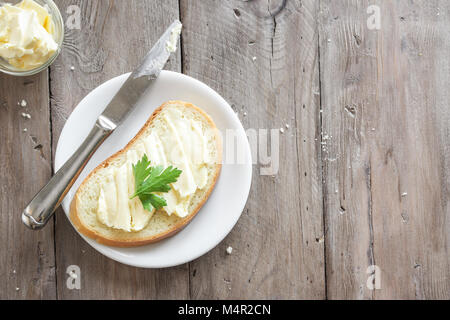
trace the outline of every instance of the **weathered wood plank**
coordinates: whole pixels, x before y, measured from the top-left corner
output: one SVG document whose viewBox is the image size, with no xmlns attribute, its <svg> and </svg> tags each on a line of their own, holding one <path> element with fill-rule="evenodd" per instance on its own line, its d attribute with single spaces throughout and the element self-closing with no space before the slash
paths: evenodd
<svg viewBox="0 0 450 320">
<path fill-rule="evenodd" d="M 51 175 L 51 156 L 48 76 L 47 71 L 35 76 L 22 78 L 0 74 L 0 107 L 1 111 L 0 122 L 0 182 L 0 253 L 0 299 L 48 299 L 55 298 L 56 292 L 53 225 L 52 220 L 46 229 L 38 232 L 26 229 L 21 220 L 21 212 L 32 198 L 47 182 Z M 27 103 L 26 109 L 17 104 L 24 99 Z M 20 115 L 24 112 L 31 115 L 31 119 L 26 119 Z"/>
<path fill-rule="evenodd" d="M 219 92 L 237 111 L 246 128 L 260 129 L 284 128 L 285 133 L 280 135 L 280 166 L 278 174 L 271 176 L 260 176 L 260 166 L 255 166 L 251 194 L 246 208 L 238 224 L 225 241 L 210 253 L 190 264 L 191 298 L 325 298 L 324 271 L 324 247 L 321 239 L 323 235 L 320 150 L 319 121 L 319 99 L 312 93 L 319 90 L 317 25 L 318 1 L 187 1 L 181 0 L 181 19 L 184 24 L 183 43 L 183 68 L 185 73 L 203 81 Z M 229 257 L 225 250 L 230 245 L 235 249 Z"/>
<path fill-rule="evenodd" d="M 161 2 L 140 0 L 126 1 L 84 1 L 62 0 L 57 2 L 63 13 L 69 5 L 78 5 L 81 9 L 81 30 L 66 30 L 66 38 L 61 56 L 51 69 L 51 77 L 53 138 L 55 146 L 64 123 L 73 109 L 85 95 L 100 84 L 113 77 L 132 70 L 140 61 L 169 24 L 179 16 L 178 2 L 174 0 Z M 58 298 L 65 299 L 79 298 L 86 299 L 96 298 L 109 299 L 188 298 L 188 265 L 166 270 L 146 270 L 128 267 L 114 262 L 101 255 L 87 245 L 75 232 L 60 209 L 56 219 L 56 250 L 58 285 Z M 66 268 L 70 265 L 78 265 L 81 269 L 81 290 L 68 290 L 66 286 Z M 180 56 L 175 60 L 171 61 L 167 68 L 180 71 Z M 69 71 L 71 66 L 75 67 L 74 72 Z"/>
<path fill-rule="evenodd" d="M 448 299 L 450 295 L 450 262 L 448 229 L 450 231 L 448 181 L 450 159 L 449 146 L 449 100 L 448 89 L 450 82 L 448 66 L 450 6 L 439 1 L 415 2 L 405 1 L 321 1 L 320 56 L 323 116 L 324 168 L 324 183 L 326 227 L 326 254 L 328 298 L 348 298 L 377 299 L 393 298 L 420 299 Z M 381 270 L 381 289 L 373 291 L 366 289 L 368 265 L 377 265 Z M 381 10 L 381 30 L 368 30 L 366 9 L 375 3 Z"/>
</svg>

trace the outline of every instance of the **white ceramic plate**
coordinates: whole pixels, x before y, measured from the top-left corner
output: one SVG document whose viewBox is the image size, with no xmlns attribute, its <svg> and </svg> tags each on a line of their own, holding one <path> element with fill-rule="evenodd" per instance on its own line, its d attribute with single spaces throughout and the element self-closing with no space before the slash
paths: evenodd
<svg viewBox="0 0 450 320">
<path fill-rule="evenodd" d="M 197 80 L 179 73 L 163 71 L 156 82 L 143 97 L 137 107 L 127 119 L 102 145 L 94 155 L 64 200 L 62 206 L 67 216 L 69 212 L 69 205 L 77 189 L 87 174 L 105 159 L 125 146 L 136 134 L 156 108 L 168 100 L 182 100 L 193 103 L 204 110 L 210 115 L 225 138 L 225 131 L 230 129 L 236 132 L 236 145 L 242 152 L 245 160 L 240 164 L 223 164 L 221 175 L 209 199 L 191 223 L 183 230 L 176 235 L 158 243 L 136 248 L 118 248 L 102 245 L 93 240 L 81 235 L 90 245 L 107 257 L 128 265 L 149 268 L 158 268 L 174 266 L 188 262 L 203 255 L 220 243 L 236 224 L 246 203 L 251 185 L 252 165 L 250 147 L 244 130 L 237 116 L 226 101 L 211 88 Z M 127 78 L 127 73 L 100 85 L 81 101 L 67 121 L 64 127 L 58 143 L 55 159 L 55 170 L 58 170 L 79 146 L 88 134 L 96 120 Z M 224 160 L 227 153 L 224 140 Z"/>
</svg>

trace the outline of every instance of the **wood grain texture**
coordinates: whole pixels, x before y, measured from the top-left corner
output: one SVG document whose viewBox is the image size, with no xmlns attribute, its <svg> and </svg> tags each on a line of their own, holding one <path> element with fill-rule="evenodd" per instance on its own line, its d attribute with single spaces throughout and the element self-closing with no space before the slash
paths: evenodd
<svg viewBox="0 0 450 320">
<path fill-rule="evenodd" d="M 121 74 L 133 70 L 170 23 L 179 16 L 178 2 L 174 0 L 161 2 L 140 0 L 126 1 L 81 1 L 65 0 L 57 3 L 63 13 L 69 5 L 77 5 L 81 8 L 82 16 L 81 30 L 67 30 L 62 54 L 51 69 L 51 102 L 54 149 L 63 126 L 70 113 L 83 97 L 103 82 Z M 56 221 L 56 255 L 58 282 L 58 298 L 63 299 L 79 298 L 84 299 L 129 299 L 188 298 L 188 269 L 187 265 L 165 270 L 147 270 L 134 268 L 122 265 L 102 256 L 81 239 L 71 226 L 62 210 L 58 211 Z M 81 290 L 68 290 L 66 286 L 66 268 L 71 265 L 78 265 L 81 269 Z M 165 67 L 180 72 L 180 55 Z M 69 70 L 74 65 L 74 72 Z"/>
<path fill-rule="evenodd" d="M 0 261 L 0 299 L 51 299 L 56 297 L 56 288 L 54 256 L 53 222 L 51 221 L 46 229 L 38 232 L 29 231 L 20 220 L 22 211 L 35 194 L 45 185 L 51 175 L 51 157 L 50 134 L 48 72 L 44 72 L 39 75 L 23 78 L 0 75 L 0 141 Z M 17 104 L 23 100 L 27 102 L 26 109 Z M 27 113 L 31 115 L 31 119 L 25 119 L 21 113 Z"/>
<path fill-rule="evenodd" d="M 448 299 L 450 295 L 450 257 L 448 253 L 450 224 L 448 203 L 449 147 L 449 78 L 448 51 L 450 5 L 441 1 L 414 2 L 408 1 L 321 1 L 320 55 L 323 116 L 324 168 L 324 188 L 326 228 L 326 255 L 328 299 L 357 299 Z M 366 289 L 366 270 L 369 265 L 377 265 L 381 270 L 381 289 L 373 291 Z M 368 30 L 366 7 L 374 4 L 381 8 L 381 30 Z"/>
<path fill-rule="evenodd" d="M 312 93 L 319 90 L 317 24 L 318 3 L 314 1 L 239 1 L 180 1 L 181 19 L 184 25 L 183 40 L 183 71 L 209 85 L 220 93 L 233 107 L 243 122 L 246 129 L 284 129 L 285 133 L 280 135 L 280 171 L 273 176 L 260 176 L 260 166 L 254 166 L 252 190 L 246 207 L 236 227 L 222 243 L 208 254 L 190 264 L 191 297 L 195 299 L 262 298 L 316 298 L 321 299 L 325 297 L 324 273 L 324 247 L 321 240 L 323 235 L 320 150 L 319 131 L 319 99 Z M 226 255 L 228 245 L 234 248 L 232 255 Z"/>
</svg>

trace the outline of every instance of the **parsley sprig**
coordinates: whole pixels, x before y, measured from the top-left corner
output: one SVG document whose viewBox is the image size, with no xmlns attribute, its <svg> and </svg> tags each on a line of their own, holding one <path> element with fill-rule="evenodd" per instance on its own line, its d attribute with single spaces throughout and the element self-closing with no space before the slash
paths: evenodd
<svg viewBox="0 0 450 320">
<path fill-rule="evenodd" d="M 182 172 L 182 171 L 172 166 L 170 166 L 165 169 L 161 166 L 152 167 L 150 162 L 148 159 L 146 154 L 144 154 L 143 158 L 134 165 L 132 166 L 135 179 L 135 193 L 129 198 L 132 199 L 138 196 L 141 201 L 145 210 L 152 211 L 153 207 L 157 210 L 168 205 L 165 199 L 155 194 L 155 192 L 166 193 L 171 189 L 169 185 L 171 183 L 175 183 Z"/>
</svg>

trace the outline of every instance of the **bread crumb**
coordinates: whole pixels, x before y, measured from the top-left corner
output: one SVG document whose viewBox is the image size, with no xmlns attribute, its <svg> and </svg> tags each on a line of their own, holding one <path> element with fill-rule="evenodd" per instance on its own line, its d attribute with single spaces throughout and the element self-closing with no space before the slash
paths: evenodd
<svg viewBox="0 0 450 320">
<path fill-rule="evenodd" d="M 15 290 L 18 291 L 21 289 L 18 287 L 17 286 Z"/>
<path fill-rule="evenodd" d="M 402 197 L 406 197 L 408 194 L 409 193 L 405 192 L 401 194 Z"/>
<path fill-rule="evenodd" d="M 257 59 L 257 57 L 255 56 L 251 59 L 255 62 Z"/>
<path fill-rule="evenodd" d="M 21 114 L 23 118 L 30 119 L 31 119 L 31 115 L 27 113 L 23 113 Z"/>
<path fill-rule="evenodd" d="M 25 128 L 24 127 L 23 132 L 27 132 L 28 130 L 29 129 Z"/>
<path fill-rule="evenodd" d="M 280 132 L 283 134 L 285 132 L 283 128 L 280 128 Z"/>
<path fill-rule="evenodd" d="M 285 125 L 288 130 L 290 127 L 290 126 L 291 125 L 287 124 Z"/>
<path fill-rule="evenodd" d="M 27 102 L 24 100 L 23 99 L 20 103 L 21 107 L 26 107 L 27 106 Z"/>
<path fill-rule="evenodd" d="M 74 71 L 75 69 L 74 65 L 73 67 L 72 65 L 70 68 L 71 71 Z"/>
<path fill-rule="evenodd" d="M 226 250 L 227 254 L 230 255 L 232 254 L 233 249 L 230 245 Z"/>
</svg>

